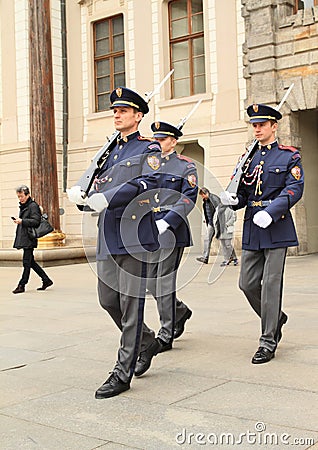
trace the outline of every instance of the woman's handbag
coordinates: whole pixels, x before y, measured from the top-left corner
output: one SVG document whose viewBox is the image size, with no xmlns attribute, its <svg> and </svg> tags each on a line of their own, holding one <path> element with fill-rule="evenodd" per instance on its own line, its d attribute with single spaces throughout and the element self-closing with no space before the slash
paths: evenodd
<svg viewBox="0 0 318 450">
<path fill-rule="evenodd" d="M 54 229 L 51 224 L 47 221 L 48 217 L 47 214 L 43 213 L 41 217 L 41 221 L 38 227 L 29 227 L 28 230 L 29 236 L 34 239 L 40 238 L 48 234 L 54 230 Z"/>
</svg>

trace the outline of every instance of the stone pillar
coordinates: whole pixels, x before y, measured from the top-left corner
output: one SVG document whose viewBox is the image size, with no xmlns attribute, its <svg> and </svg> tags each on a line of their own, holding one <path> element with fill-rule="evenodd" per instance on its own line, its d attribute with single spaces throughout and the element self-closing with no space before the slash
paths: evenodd
<svg viewBox="0 0 318 450">
<path fill-rule="evenodd" d="M 30 162 L 32 194 L 48 215 L 55 231 L 39 241 L 40 246 L 52 246 L 61 245 L 65 235 L 61 233 L 60 226 L 57 168 L 55 133 L 54 108 L 51 38 L 50 15 L 50 0 L 29 0 L 29 45 L 30 89 Z"/>
</svg>

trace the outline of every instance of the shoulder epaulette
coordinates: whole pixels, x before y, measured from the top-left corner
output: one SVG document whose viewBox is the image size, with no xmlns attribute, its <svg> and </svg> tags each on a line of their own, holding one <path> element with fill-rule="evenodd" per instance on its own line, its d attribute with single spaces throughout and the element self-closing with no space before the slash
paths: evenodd
<svg viewBox="0 0 318 450">
<path fill-rule="evenodd" d="M 186 156 L 181 154 L 177 154 L 177 158 L 182 159 L 180 160 L 184 160 L 190 163 L 193 163 L 193 161 L 189 158 Z"/>
<path fill-rule="evenodd" d="M 155 139 L 150 137 L 138 136 L 138 138 L 136 139 L 145 141 L 154 142 L 155 140 Z"/>
<path fill-rule="evenodd" d="M 278 148 L 282 150 L 288 150 L 294 152 L 298 152 L 298 149 L 294 147 L 290 146 L 278 145 Z"/>
</svg>

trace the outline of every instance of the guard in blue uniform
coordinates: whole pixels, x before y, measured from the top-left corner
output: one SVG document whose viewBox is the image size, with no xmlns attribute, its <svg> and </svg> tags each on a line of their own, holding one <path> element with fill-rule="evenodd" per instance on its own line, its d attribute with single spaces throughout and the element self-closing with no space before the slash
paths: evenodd
<svg viewBox="0 0 318 450">
<path fill-rule="evenodd" d="M 192 316 L 192 311 L 182 302 L 176 298 L 176 281 L 177 273 L 185 247 L 192 245 L 191 233 L 187 216 L 195 205 L 198 192 L 196 167 L 193 161 L 186 157 L 176 153 L 175 148 L 178 138 L 183 135 L 180 130 L 171 124 L 163 122 L 156 122 L 151 125 L 154 138 L 159 141 L 162 149 L 160 175 L 160 189 L 158 194 L 154 196 L 153 210 L 155 219 L 159 232 L 160 249 L 150 255 L 148 270 L 147 288 L 156 299 L 161 325 L 156 341 L 160 344 L 159 350 L 155 345 L 140 353 L 136 366 L 135 375 L 140 376 L 148 370 L 153 356 L 153 349 L 158 353 L 172 349 L 173 339 L 180 336 L 184 330 L 185 322 Z"/>
<path fill-rule="evenodd" d="M 299 201 L 302 196 L 304 187 L 304 177 L 300 153 L 296 148 L 279 145 L 275 137 L 277 126 L 277 121 L 282 117 L 280 112 L 266 105 L 255 104 L 248 107 L 247 112 L 254 129 L 255 138 L 259 141 L 259 147 L 251 162 L 238 190 L 238 197 L 234 199 L 228 191 L 222 192 L 221 199 L 223 203 L 232 205 L 234 209 L 246 207 L 244 221 L 242 244 L 242 260 L 239 284 L 253 309 L 261 319 L 261 336 L 259 342 L 259 347 L 252 359 L 252 364 L 263 364 L 274 358 L 277 345 L 282 336 L 282 326 L 287 322 L 287 316 L 282 310 L 283 276 L 287 247 L 299 245 L 290 209 Z"/>
<path fill-rule="evenodd" d="M 78 187 L 74 187 L 68 192 L 70 200 L 99 212 L 97 252 L 98 292 L 100 304 L 110 315 L 122 333 L 117 362 L 110 376 L 95 394 L 95 398 L 106 398 L 114 396 L 129 389 L 137 358 L 140 351 L 140 336 L 143 335 L 143 346 L 147 349 L 155 340 L 155 333 L 143 327 L 143 314 L 146 288 L 147 254 L 158 249 L 158 230 L 155 223 L 150 200 L 151 190 L 158 187 L 158 179 L 156 175 L 160 167 L 160 146 L 158 142 L 141 137 L 137 128 L 143 116 L 149 111 L 147 103 L 135 92 L 123 87 L 113 91 L 110 97 L 116 131 L 120 131 L 120 136 L 116 145 L 105 162 L 94 182 L 94 186 L 86 200 L 78 192 Z"/>
</svg>

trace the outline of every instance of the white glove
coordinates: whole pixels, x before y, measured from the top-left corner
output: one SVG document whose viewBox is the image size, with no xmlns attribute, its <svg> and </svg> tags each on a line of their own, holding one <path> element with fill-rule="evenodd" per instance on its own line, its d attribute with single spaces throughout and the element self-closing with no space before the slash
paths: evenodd
<svg viewBox="0 0 318 450">
<path fill-rule="evenodd" d="M 87 199 L 86 195 L 84 191 L 82 191 L 80 186 L 77 185 L 70 188 L 71 189 L 66 189 L 67 194 L 69 201 L 78 205 L 86 205 Z"/>
<path fill-rule="evenodd" d="M 267 228 L 271 223 L 273 219 L 272 218 L 270 215 L 270 214 L 265 211 L 259 211 L 254 215 L 253 219 L 253 222 L 258 226 L 262 228 Z"/>
<path fill-rule="evenodd" d="M 233 206 L 238 204 L 239 201 L 237 197 L 236 198 L 236 194 L 228 192 L 229 191 L 224 191 L 220 193 L 220 199 L 222 204 L 225 205 L 229 205 Z"/>
<path fill-rule="evenodd" d="M 163 234 L 167 229 L 168 229 L 169 225 L 164 219 L 160 219 L 156 221 L 155 222 L 158 229 L 159 235 Z"/>
<path fill-rule="evenodd" d="M 108 207 L 108 202 L 105 197 L 102 193 L 97 193 L 95 194 L 94 194 L 87 199 L 87 204 L 91 209 L 96 211 L 99 212 L 103 211 L 104 209 Z"/>
</svg>

